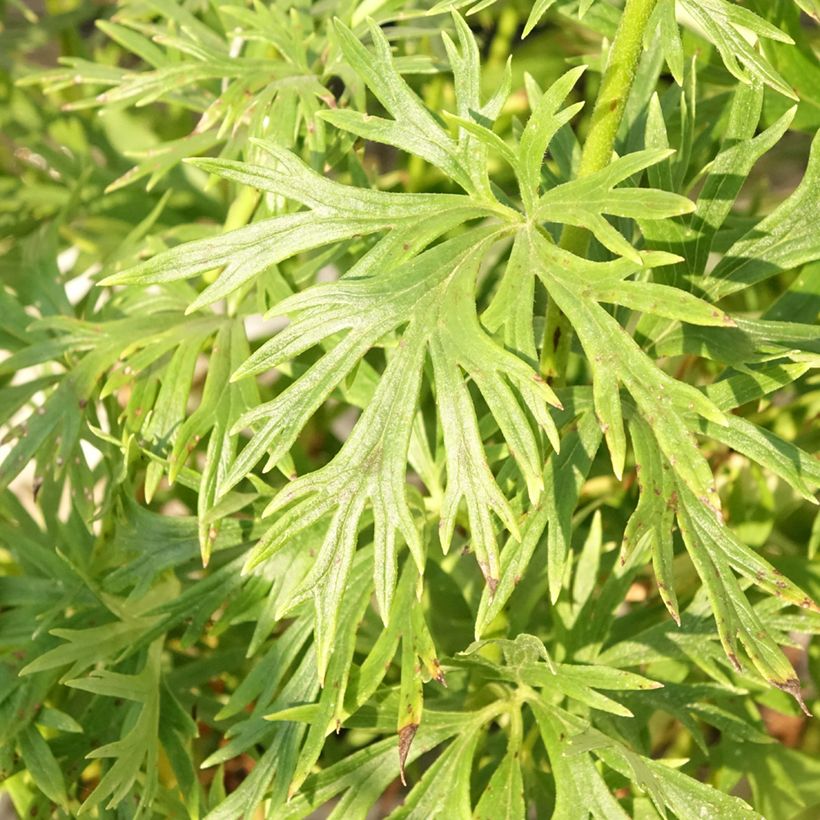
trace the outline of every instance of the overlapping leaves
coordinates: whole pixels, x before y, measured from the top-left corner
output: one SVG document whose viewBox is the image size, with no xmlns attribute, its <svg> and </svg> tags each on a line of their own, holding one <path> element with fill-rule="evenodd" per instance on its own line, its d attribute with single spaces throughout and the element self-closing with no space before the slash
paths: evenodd
<svg viewBox="0 0 820 820">
<path fill-rule="evenodd" d="M 479 264 L 490 242 L 513 232 L 530 270 L 564 268 L 597 284 L 617 285 L 641 266 L 675 261 L 661 254 L 643 258 L 601 216 L 605 213 L 627 217 L 665 218 L 690 211 L 689 201 L 669 192 L 615 187 L 620 181 L 667 156 L 662 152 L 635 153 L 582 183 L 566 183 L 534 197 L 542 154 L 565 118 L 557 110 L 580 72 L 572 71 L 541 97 L 516 149 L 508 148 L 529 210 L 522 213 L 494 199 L 487 179 L 485 155 L 497 143 L 480 120 L 490 121 L 505 95 L 482 110 L 478 98 L 479 67 L 473 38 L 458 17 L 460 51 L 451 44 L 461 125 L 457 141 L 435 122 L 392 66 L 387 44 L 377 27 L 370 30 L 378 51 L 372 55 L 339 24 L 342 49 L 395 120 L 376 121 L 336 110 L 325 115 L 336 125 L 408 150 L 417 149 L 471 195 L 390 194 L 357 189 L 322 179 L 278 146 L 259 144 L 271 158 L 271 168 L 224 161 L 201 161 L 197 164 L 229 178 L 294 199 L 311 209 L 253 224 L 219 240 L 177 247 L 107 281 L 111 283 L 153 284 L 188 277 L 220 265 L 224 269 L 188 309 L 194 310 L 236 292 L 267 266 L 312 247 L 359 234 L 391 230 L 336 284 L 311 288 L 280 303 L 274 311 L 291 319 L 289 326 L 261 348 L 235 373 L 235 378 L 267 370 L 340 333 L 346 333 L 316 364 L 271 402 L 254 408 L 239 419 L 234 429 L 250 426 L 253 434 L 228 471 L 220 493 L 232 488 L 266 454 L 269 468 L 282 459 L 309 418 L 369 350 L 403 327 L 378 386 L 348 441 L 330 465 L 283 488 L 267 510 L 280 513 L 252 557 L 250 566 L 272 554 L 298 532 L 332 513 L 323 547 L 295 602 L 312 593 L 321 637 L 320 668 L 325 667 L 365 502 L 369 499 L 375 516 L 377 599 L 386 618 L 396 574 L 396 531 L 410 545 L 420 569 L 424 560 L 413 520 L 404 498 L 404 473 L 424 357 L 431 358 L 448 477 L 441 509 L 441 543 L 446 552 L 462 499 L 466 507 L 472 546 L 491 591 L 498 582 L 499 566 L 493 512 L 517 539 L 518 525 L 487 464 L 475 409 L 460 373 L 467 374 L 482 396 L 527 484 L 531 502 L 542 492 L 541 453 L 530 418 L 536 421 L 556 448 L 559 437 L 544 404 L 558 404 L 552 392 L 526 363 L 497 344 L 478 323 L 474 297 Z M 557 250 L 531 223 L 566 213 L 571 223 L 590 226 L 613 250 L 628 248 L 626 259 L 592 264 Z M 642 398 L 659 382 L 670 388 L 670 402 L 695 406 L 714 419 L 723 418 L 698 391 L 662 376 L 631 342 L 619 354 L 642 369 Z M 598 409 L 613 444 L 617 473 L 625 455 L 618 419 L 605 414 L 620 413 L 618 393 L 596 377 Z M 690 296 L 674 313 L 714 325 L 714 311 Z M 708 468 L 693 468 L 685 475 L 704 499 L 714 493 Z M 462 223 L 483 217 L 485 224 L 423 251 L 433 240 Z M 676 415 L 666 425 L 669 452 L 682 444 Z M 601 322 L 613 322 L 591 299 L 584 298 Z M 563 285 L 550 278 L 548 288 L 555 299 Z M 561 573 L 561 563 L 553 567 L 553 596 Z M 520 316 L 532 337 L 532 314 Z M 578 201 L 577 216 L 565 206 Z M 590 321 L 580 315 L 572 317 L 580 325 Z"/>
<path fill-rule="evenodd" d="M 336 126 L 423 156 L 465 190 L 465 194 L 392 194 L 347 187 L 318 176 L 277 145 L 259 143 L 269 158 L 268 167 L 205 159 L 197 164 L 229 179 L 296 200 L 309 210 L 272 218 L 219 238 L 173 249 L 107 281 L 111 283 L 152 284 L 186 278 L 219 266 L 221 273 L 188 308 L 196 310 L 251 284 L 260 271 L 301 251 L 362 234 L 387 232 L 338 283 L 311 288 L 287 299 L 273 310 L 291 323 L 234 372 L 237 379 L 284 365 L 317 344 L 327 352 L 271 402 L 254 407 L 235 421 L 233 433 L 249 426 L 253 433 L 216 488 L 216 499 L 242 480 L 264 455 L 268 469 L 283 459 L 309 418 L 372 348 L 385 345 L 388 364 L 351 436 L 330 464 L 283 487 L 265 511 L 275 519 L 248 562 L 249 570 L 317 521 L 327 520 L 324 540 L 312 570 L 281 611 L 309 596 L 315 600 L 320 672 L 325 669 L 366 503 L 373 509 L 375 533 L 375 584 L 380 611 L 386 620 L 396 580 L 398 533 L 424 569 L 422 542 L 406 499 L 404 477 L 425 358 L 431 361 L 447 475 L 440 511 L 440 542 L 446 553 L 463 500 L 473 548 L 492 595 L 501 578 L 494 515 L 518 542 L 521 530 L 487 463 L 476 410 L 461 373 L 474 383 L 525 481 L 531 504 L 539 500 L 544 484 L 541 448 L 530 420 L 535 420 L 558 450 L 557 430 L 544 406 L 556 397 L 523 360 L 498 345 L 477 320 L 474 295 L 480 262 L 492 242 L 513 234 L 513 251 L 489 314 L 515 318 L 524 357 L 532 353 L 532 300 L 514 308 L 516 293 L 532 293 L 534 273 L 571 321 L 590 363 L 595 411 L 607 441 L 616 477 L 623 474 L 627 450 L 625 414 L 636 412 L 653 432 L 635 446 L 677 476 L 662 495 L 670 505 L 674 496 L 695 515 L 719 516 L 720 504 L 711 469 L 694 440 L 701 418 L 715 430 L 730 424 L 724 413 L 701 391 L 660 371 L 601 304 L 613 303 L 690 326 L 733 328 L 737 323 L 715 305 L 666 285 L 630 281 L 637 267 L 651 268 L 678 261 L 663 254 L 643 255 L 604 218 L 604 214 L 643 221 L 682 215 L 693 208 L 688 200 L 660 190 L 617 187 L 619 183 L 666 159 L 669 151 L 649 150 L 622 157 L 597 174 L 539 192 L 541 157 L 565 118 L 558 108 L 580 73 L 573 70 L 534 103 L 534 112 L 515 147 L 502 142 L 489 128 L 506 92 L 481 108 L 479 66 L 474 40 L 458 16 L 459 48 L 448 42 L 456 83 L 458 138 L 453 138 L 429 113 L 393 67 L 387 42 L 375 25 L 369 30 L 377 51 L 371 54 L 342 24 L 337 25 L 342 50 L 393 120 L 334 109 L 323 116 Z M 620 259 L 594 264 L 559 249 L 533 223 L 559 221 L 587 228 Z M 519 180 L 523 212 L 495 199 L 486 176 L 486 153 L 493 149 L 511 164 Z M 559 596 L 568 549 L 566 538 L 550 554 L 549 585 L 553 601 Z M 676 616 L 668 572 L 668 531 L 659 533 L 660 552 L 655 561 Z M 778 685 L 794 685 L 782 655 L 776 666 L 757 663 Z M 430 243 L 467 222 L 469 231 L 430 248 Z M 634 403 L 623 404 L 619 386 L 624 385 Z M 720 588 L 713 588 L 715 607 L 722 607 Z M 636 419 L 631 431 L 647 431 Z M 759 661 L 753 642 L 745 648 Z"/>
<path fill-rule="evenodd" d="M 0 472 L 4 489 L 35 458 L 46 531 L 7 492 L 0 496 L 4 546 L 27 574 L 25 585 L 3 586 L 2 621 L 12 645 L 37 638 L 22 678 L 2 678 L 1 712 L 30 722 L 6 731 L 40 792 L 64 806 L 69 801 L 57 760 L 110 758 L 81 810 L 140 794 L 139 811 L 229 818 L 264 807 L 275 816 L 304 817 L 333 800 L 335 817 L 364 816 L 397 775 L 412 785 L 396 816 L 524 816 L 526 795 L 563 816 L 619 817 L 631 812 L 755 816 L 746 806 L 655 759 L 642 727 L 659 711 L 680 723 L 705 755 L 703 724 L 716 727 L 729 744 L 767 741 L 748 692 L 772 700 L 753 673 L 799 699 L 801 686 L 781 647 L 820 627 L 812 598 L 725 522 L 710 454 L 727 447 L 812 502 L 820 477 L 815 459 L 738 410 L 797 380 L 817 362 L 816 334 L 805 311 L 787 323 L 785 305 L 752 320 L 724 299 L 816 259 L 817 151 L 798 190 L 769 216 L 725 239 L 724 225 L 752 164 L 790 128 L 792 110 L 757 134 L 765 86 L 790 92 L 742 30 L 785 43 L 788 37 L 739 7 L 716 0 L 696 22 L 735 75 L 751 81 L 736 90 L 721 148 L 694 203 L 682 195 L 693 133 L 671 127 L 670 100 L 639 89 L 647 118 L 633 121 L 623 154 L 597 174 L 573 180 L 553 157 L 574 140 L 568 125 L 582 105 L 565 103 L 584 72 L 573 68 L 544 92 L 526 78 L 531 118 L 508 129 L 502 120 L 511 75 L 483 100 L 478 45 L 459 15 L 442 45 L 453 71 L 453 110 L 438 118 L 401 76 L 414 57 L 395 58 L 381 28 L 364 22 L 367 5 L 344 7 L 356 33 L 337 23 L 322 50 L 307 32 L 307 4 L 298 4 L 288 28 L 278 6 L 219 6 L 238 36 L 277 54 L 270 63 L 226 62 L 227 41 L 181 7 L 150 3 L 181 31 L 114 22 L 107 31 L 153 67 L 143 73 L 72 64 L 83 80 L 112 86 L 103 102 L 116 106 L 162 99 L 204 112 L 202 142 L 188 142 L 189 154 L 207 150 L 244 124 L 241 99 L 255 95 L 245 163 L 226 156 L 193 163 L 242 191 L 222 237 L 203 227 L 162 234 L 148 260 L 120 273 L 136 235 L 103 268 L 106 284 L 126 287 L 79 318 L 59 299 L 33 323 L 18 285 L 0 293 L 10 351 L 3 374 L 44 365 L 45 375 L 0 391 L 4 418 L 37 401 Z M 426 160 L 436 193 L 396 193 L 371 187 L 356 160 L 345 184 L 313 171 L 330 135 L 343 147 L 360 137 Z M 553 391 L 538 375 L 536 341 L 545 294 L 567 315 L 580 344 L 572 363 L 581 385 Z M 206 770 L 262 749 L 252 773 L 230 796 L 197 788 L 189 754 L 196 727 L 169 693 L 174 686 L 204 728 L 227 739 L 202 762 Z M 341 401 L 362 411 L 325 464 L 297 477 L 293 460 L 317 414 Z M 640 492 L 620 544 L 604 542 L 603 529 L 630 501 L 591 500 L 607 469 L 605 449 L 618 482 L 636 474 Z M 365 84 L 382 110 L 378 117 L 344 105 L 321 110 L 314 71 L 330 55 L 354 91 L 343 102 L 362 102 Z M 343 727 L 389 736 L 317 771 L 329 734 Z M 675 377 L 661 357 L 685 354 L 713 362 L 710 385 Z M 169 496 L 166 476 L 183 499 L 196 493 L 196 517 L 175 519 L 139 507 Z M 659 4 L 665 56 L 676 79 L 683 79 L 672 3 Z M 560 224 L 588 229 L 595 243 L 591 262 L 554 244 Z M 105 742 L 83 738 L 61 707 L 96 727 L 121 695 L 128 717 L 103 727 Z M 258 346 L 247 339 L 245 318 L 267 307 L 284 328 Z M 620 615 L 625 596 L 652 586 L 642 572 L 651 561 L 662 605 Z M 158 183 L 184 150 L 181 144 L 140 169 Z M 58 493 L 67 482 L 74 491 L 66 524 L 56 516 Z M 325 262 L 337 266 L 338 280 L 305 287 Z M 485 581 L 458 559 L 454 546 L 473 552 Z M 489 171 L 496 158 L 510 166 L 504 190 Z M 285 115 L 272 129 L 261 118 L 274 102 Z M 195 660 L 185 654 L 202 638 L 215 651 Z M 191 56 L 185 72 L 157 47 Z M 593 3 L 557 3 L 562 12 L 592 12 Z M 812 288 L 810 268 L 784 297 Z M 680 106 L 693 102 L 696 80 L 688 75 Z M 83 462 L 91 443 L 103 453 L 100 467 Z M 272 86 L 243 73 L 249 66 L 273 75 Z M 69 547 L 54 556 L 45 546 L 54 533 Z M 290 149 L 306 120 L 302 161 Z M 616 799 L 614 783 L 633 782 L 632 796 Z M 168 757 L 174 777 L 157 777 L 157 761 Z M 188 402 L 204 360 L 201 396 Z M 527 30 L 551 5 L 535 3 Z M 552 657 L 531 630 L 551 635 Z M 669 664 L 697 670 L 683 682 Z M 439 756 L 426 769 L 416 761 L 436 749 Z M 232 691 L 209 688 L 223 674 Z M 143 225 L 149 231 L 166 199 Z"/>
</svg>

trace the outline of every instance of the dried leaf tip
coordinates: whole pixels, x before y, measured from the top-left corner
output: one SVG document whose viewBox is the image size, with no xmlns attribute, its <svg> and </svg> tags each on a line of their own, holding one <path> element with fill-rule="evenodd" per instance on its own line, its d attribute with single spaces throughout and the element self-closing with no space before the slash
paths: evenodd
<svg viewBox="0 0 820 820">
<path fill-rule="evenodd" d="M 800 680 L 796 678 L 792 678 L 782 682 L 772 680 L 771 682 L 778 688 L 795 698 L 802 712 L 808 717 L 814 717 L 813 713 L 809 710 L 802 696 Z"/>
<path fill-rule="evenodd" d="M 417 731 L 419 723 L 412 723 L 403 727 L 399 732 L 399 746 L 398 746 L 400 770 L 400 778 L 403 786 L 407 786 L 405 775 L 405 766 L 411 745 Z"/>
</svg>

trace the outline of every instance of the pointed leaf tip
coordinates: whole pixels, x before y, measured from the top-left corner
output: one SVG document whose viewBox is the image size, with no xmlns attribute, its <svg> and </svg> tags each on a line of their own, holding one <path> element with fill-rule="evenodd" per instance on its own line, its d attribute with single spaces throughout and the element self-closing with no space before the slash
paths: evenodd
<svg viewBox="0 0 820 820">
<path fill-rule="evenodd" d="M 412 723 L 403 727 L 399 732 L 399 744 L 398 748 L 400 768 L 400 776 L 402 785 L 406 787 L 407 785 L 405 774 L 405 766 L 412 742 L 418 729 L 418 723 Z"/>
<path fill-rule="evenodd" d="M 792 678 L 782 682 L 773 680 L 771 681 L 775 686 L 793 697 L 797 702 L 802 712 L 808 717 L 814 717 L 813 713 L 809 710 L 802 696 L 800 680 L 796 678 Z"/>
</svg>

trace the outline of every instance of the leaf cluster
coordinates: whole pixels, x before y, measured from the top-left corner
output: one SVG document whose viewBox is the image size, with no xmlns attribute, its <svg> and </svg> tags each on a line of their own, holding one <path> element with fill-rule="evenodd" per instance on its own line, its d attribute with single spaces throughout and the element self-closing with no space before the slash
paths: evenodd
<svg viewBox="0 0 820 820">
<path fill-rule="evenodd" d="M 714 0 L 366 1 L 122 0 L 111 9 L 73 0 L 38 15 L 19 2 L 0 4 L 0 180 L 5 200 L 0 209 L 0 786 L 22 816 L 304 818 L 325 807 L 331 817 L 794 817 L 818 809 L 817 729 L 803 717 L 817 709 L 818 553 L 818 313 L 820 309 L 820 114 L 814 0 Z M 785 747 L 772 737 L 777 713 L 802 728 L 803 742 Z M 596 140 L 607 149 L 595 168 L 589 155 Z M 636 69 L 620 69 L 630 42 Z M 559 349 L 560 373 L 544 364 Z"/>
</svg>

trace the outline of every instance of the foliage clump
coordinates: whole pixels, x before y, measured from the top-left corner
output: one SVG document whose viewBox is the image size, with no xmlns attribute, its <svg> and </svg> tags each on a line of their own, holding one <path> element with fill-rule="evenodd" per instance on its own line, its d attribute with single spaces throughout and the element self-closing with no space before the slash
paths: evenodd
<svg viewBox="0 0 820 820">
<path fill-rule="evenodd" d="M 816 0 L 480 0 L 296 0 L 143 0 L 47 2 L 42 10 L 14 0 L 0 4 L 0 271 L 0 424 L 0 786 L 22 816 L 305 818 L 324 806 L 333 818 L 809 817 L 820 807 L 819 730 L 807 720 L 818 702 L 817 460 L 820 167 Z M 801 742 L 776 743 L 778 717 L 800 727 Z"/>
</svg>

